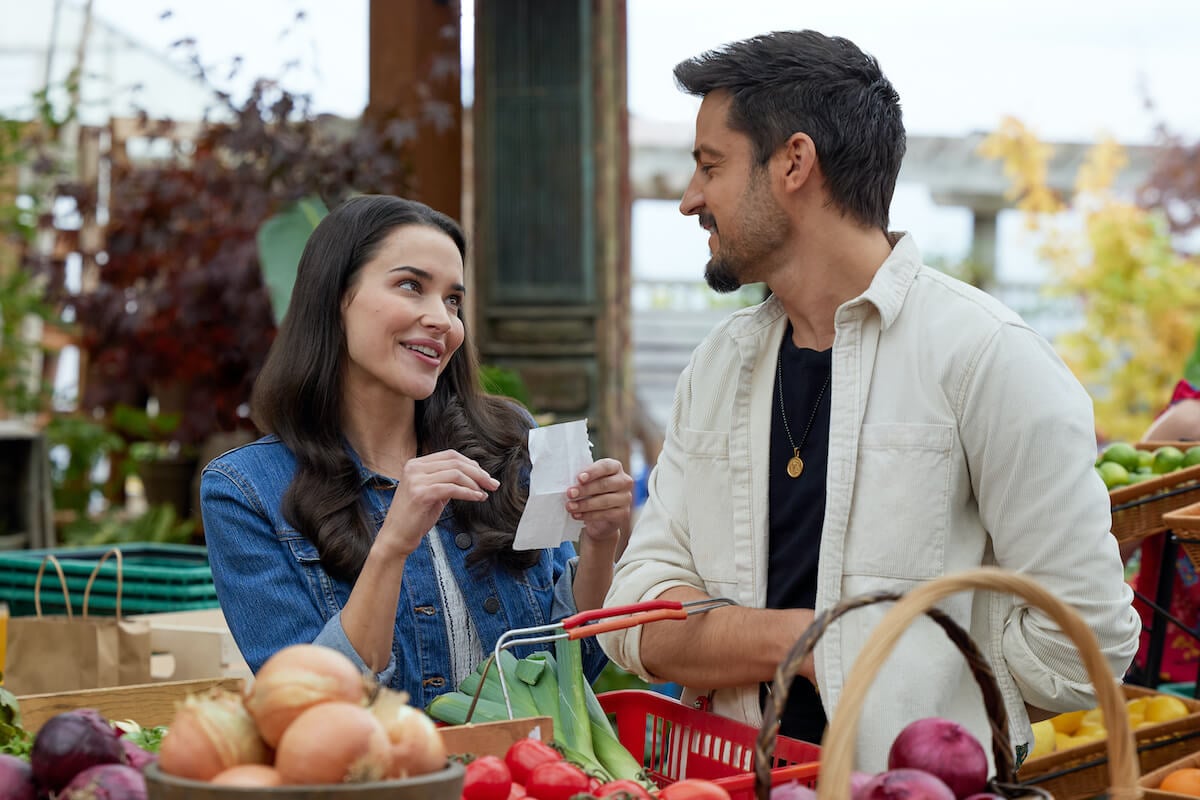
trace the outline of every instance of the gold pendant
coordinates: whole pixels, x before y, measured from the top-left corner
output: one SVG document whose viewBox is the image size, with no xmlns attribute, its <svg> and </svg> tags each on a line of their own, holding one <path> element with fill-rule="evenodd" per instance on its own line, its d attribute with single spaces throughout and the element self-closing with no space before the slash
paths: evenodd
<svg viewBox="0 0 1200 800">
<path fill-rule="evenodd" d="M 804 467 L 804 462 L 799 456 L 798 449 L 794 449 L 794 454 L 787 464 L 787 473 L 792 478 L 797 478 L 802 474 Z"/>
</svg>

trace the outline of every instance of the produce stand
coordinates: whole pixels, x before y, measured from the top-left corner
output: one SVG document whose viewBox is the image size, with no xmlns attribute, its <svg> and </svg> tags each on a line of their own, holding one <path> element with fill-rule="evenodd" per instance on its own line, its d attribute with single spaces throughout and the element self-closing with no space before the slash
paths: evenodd
<svg viewBox="0 0 1200 800">
<path fill-rule="evenodd" d="M 17 698 L 22 717 L 21 726 L 32 733 L 37 731 L 48 719 L 62 712 L 86 708 L 95 709 L 108 719 L 116 721 L 130 719 L 145 727 L 167 725 L 174 717 L 176 704 L 190 694 L 199 693 L 213 686 L 240 691 L 244 683 L 241 678 L 216 678 L 208 679 L 151 683 L 109 688 L 53 693 L 24 695 Z"/>
<path fill-rule="evenodd" d="M 1108 757 L 1105 741 L 1098 741 L 1028 760 L 1021 767 L 1018 774 L 1022 782 L 1044 788 L 1060 800 L 1073 797 L 1091 797 L 1102 792 L 1106 785 Z M 1180 698 L 1189 710 L 1188 716 L 1134 730 L 1135 744 L 1140 771 L 1145 774 L 1190 753 L 1200 750 L 1200 700 Z M 1153 690 L 1125 684 L 1121 690 L 1126 701 L 1156 694 Z"/>
<path fill-rule="evenodd" d="M 1175 564 L 1180 540 L 1172 525 L 1175 512 L 1200 501 L 1200 464 L 1171 472 L 1110 491 L 1113 535 L 1124 545 L 1141 542 L 1156 536 L 1163 536 L 1163 548 L 1153 598 L 1135 590 L 1135 597 L 1147 606 L 1153 615 L 1153 623 L 1148 626 L 1145 672 L 1137 681 L 1153 689 L 1158 685 L 1168 622 L 1173 622 L 1182 630 L 1200 639 L 1189 627 L 1171 615 L 1169 610 L 1175 581 Z M 1168 445 L 1184 449 L 1196 443 L 1188 442 L 1145 441 L 1134 444 L 1138 450 L 1151 451 Z M 1200 683 L 1198 683 L 1196 696 L 1200 696 Z M 1196 548 L 1200 558 L 1200 541 Z"/>
</svg>

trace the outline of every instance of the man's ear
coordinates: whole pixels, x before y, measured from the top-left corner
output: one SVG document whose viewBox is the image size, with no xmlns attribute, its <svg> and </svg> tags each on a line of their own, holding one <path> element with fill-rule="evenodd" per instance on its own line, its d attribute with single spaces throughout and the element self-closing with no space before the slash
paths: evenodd
<svg viewBox="0 0 1200 800">
<path fill-rule="evenodd" d="M 791 135 L 781 148 L 781 153 L 780 157 L 783 162 L 782 174 L 785 190 L 794 191 L 802 187 L 816 172 L 816 152 L 815 145 L 808 133 L 798 132 Z"/>
</svg>

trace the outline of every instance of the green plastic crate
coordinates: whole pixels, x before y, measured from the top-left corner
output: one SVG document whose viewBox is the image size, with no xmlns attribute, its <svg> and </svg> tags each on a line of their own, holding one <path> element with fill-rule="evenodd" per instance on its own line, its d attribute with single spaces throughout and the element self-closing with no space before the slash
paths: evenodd
<svg viewBox="0 0 1200 800">
<path fill-rule="evenodd" d="M 123 559 L 121 606 L 122 615 L 218 607 L 206 550 L 204 546 L 136 543 L 120 546 Z M 16 551 L 0 554 L 0 599 L 8 602 L 12 616 L 22 616 L 35 614 L 34 594 L 38 570 L 46 554 L 53 554 L 61 565 L 66 578 L 73 611 L 81 614 L 87 582 L 100 559 L 110 547 L 90 547 Z M 116 610 L 116 557 L 110 557 L 101 567 L 92 588 L 88 613 L 111 616 Z M 66 612 L 59 579 L 51 564 L 47 566 L 40 590 L 43 614 L 60 615 Z"/>
</svg>

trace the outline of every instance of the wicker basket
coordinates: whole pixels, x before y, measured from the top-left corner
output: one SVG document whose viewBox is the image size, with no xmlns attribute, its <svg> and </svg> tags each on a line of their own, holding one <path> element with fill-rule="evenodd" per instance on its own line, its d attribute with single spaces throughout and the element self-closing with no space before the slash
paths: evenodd
<svg viewBox="0 0 1200 800">
<path fill-rule="evenodd" d="M 1200 768 L 1200 752 L 1194 752 L 1163 766 L 1156 770 L 1145 775 L 1139 780 L 1139 784 L 1144 790 L 1143 800 L 1186 800 L 1190 795 L 1160 790 L 1159 786 L 1168 774 L 1176 770 L 1186 768 Z"/>
<path fill-rule="evenodd" d="M 1163 514 L 1164 525 L 1171 530 L 1180 543 L 1181 548 L 1196 568 L 1200 571 L 1200 501 Z"/>
<path fill-rule="evenodd" d="M 1113 800 L 1131 800 L 1140 796 L 1138 763 L 1123 698 L 1093 634 L 1078 615 L 1044 588 L 1028 578 L 994 568 L 981 568 L 932 580 L 906 593 L 877 625 L 852 667 L 822 745 L 822 774 L 817 793 L 822 800 L 848 798 L 854 757 L 856 730 L 868 689 L 900 637 L 920 614 L 929 614 L 937 602 L 963 591 L 993 590 L 1016 595 L 1046 613 L 1077 646 L 1110 726 L 1107 740 L 1109 780 L 1107 794 Z M 1008 797 L 1048 795 L 1035 787 L 1007 785 L 1013 774 L 1012 750 L 1007 741 L 1007 723 L 992 674 L 965 633 L 960 637 L 942 624 L 965 655 L 982 689 L 993 733 L 993 750 L 997 774 L 988 789 Z M 983 669 L 976 668 L 976 657 Z"/>
<path fill-rule="evenodd" d="M 1168 473 L 1130 485 L 1116 488 L 1109 492 L 1112 515 L 1112 533 L 1121 542 L 1135 542 L 1168 530 L 1163 515 L 1200 500 L 1200 464 Z M 1197 443 L 1185 442 L 1146 441 L 1137 443 L 1135 447 L 1142 450 L 1155 450 L 1159 447 L 1169 445 L 1184 450 Z"/>
<path fill-rule="evenodd" d="M 1018 777 L 1023 784 L 1040 786 L 1060 800 L 1095 797 L 1107 787 L 1108 761 L 1105 742 L 1101 740 L 1054 752 L 1026 761 L 1019 770 Z M 1162 766 L 1200 749 L 1200 702 L 1190 698 L 1179 698 L 1190 710 L 1186 717 L 1143 727 L 1133 732 L 1140 772 L 1144 775 Z M 1140 686 L 1125 685 L 1121 688 L 1125 701 L 1160 693 Z"/>
</svg>

